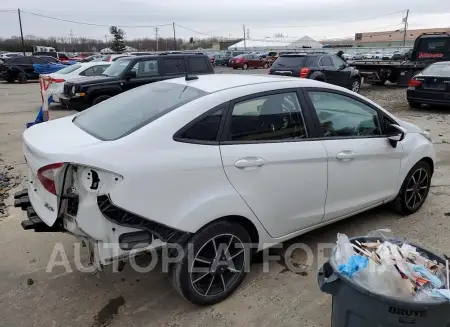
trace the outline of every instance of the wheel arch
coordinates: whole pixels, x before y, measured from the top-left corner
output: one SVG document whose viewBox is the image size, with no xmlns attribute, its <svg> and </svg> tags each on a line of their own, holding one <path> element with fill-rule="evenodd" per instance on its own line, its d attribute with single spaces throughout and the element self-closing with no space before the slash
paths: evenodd
<svg viewBox="0 0 450 327">
<path fill-rule="evenodd" d="M 432 159 L 429 157 L 424 157 L 417 162 L 425 162 L 430 166 L 431 170 L 431 175 L 433 175 L 434 171 L 434 163 L 433 159 Z"/>
<path fill-rule="evenodd" d="M 251 220 L 243 216 L 237 215 L 229 215 L 214 220 L 212 221 L 202 228 L 206 227 L 206 226 L 219 221 L 226 221 L 239 224 L 240 225 L 246 229 L 246 230 L 249 234 L 251 241 L 255 244 L 259 244 L 260 236 L 257 228 Z"/>
</svg>

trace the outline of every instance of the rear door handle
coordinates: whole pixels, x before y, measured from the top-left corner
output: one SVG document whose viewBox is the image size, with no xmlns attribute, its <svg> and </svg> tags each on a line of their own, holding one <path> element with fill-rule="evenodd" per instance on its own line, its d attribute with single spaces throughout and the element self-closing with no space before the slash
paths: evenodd
<svg viewBox="0 0 450 327">
<path fill-rule="evenodd" d="M 259 167 L 263 166 L 265 164 L 265 160 L 261 158 L 255 157 L 251 157 L 247 158 L 244 158 L 239 160 L 235 162 L 235 167 L 240 168 Z"/>
<path fill-rule="evenodd" d="M 337 159 L 343 161 L 347 161 L 352 160 L 356 157 L 356 153 L 352 151 L 348 150 L 344 150 L 346 151 L 339 152 L 336 156 Z"/>
</svg>

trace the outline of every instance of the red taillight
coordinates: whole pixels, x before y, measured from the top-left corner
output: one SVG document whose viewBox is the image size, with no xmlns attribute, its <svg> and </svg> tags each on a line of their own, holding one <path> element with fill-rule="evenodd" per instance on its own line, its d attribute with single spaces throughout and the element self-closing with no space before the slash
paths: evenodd
<svg viewBox="0 0 450 327">
<path fill-rule="evenodd" d="M 110 55 L 107 60 L 107 62 L 110 62 L 112 58 Z"/>
<path fill-rule="evenodd" d="M 66 81 L 64 79 L 56 78 L 51 78 L 51 81 L 55 83 L 61 83 Z"/>
<path fill-rule="evenodd" d="M 56 195 L 56 187 L 54 179 L 55 175 L 59 168 L 63 167 L 63 163 L 55 163 L 53 164 L 47 165 L 39 169 L 37 173 L 39 179 L 42 184 L 46 190 L 55 195 Z"/>
<path fill-rule="evenodd" d="M 421 85 L 423 83 L 420 81 L 415 79 L 411 79 L 408 84 L 409 87 L 417 87 Z"/>
<path fill-rule="evenodd" d="M 310 73 L 310 69 L 308 68 L 301 68 L 300 73 L 300 78 L 307 78 Z"/>
</svg>

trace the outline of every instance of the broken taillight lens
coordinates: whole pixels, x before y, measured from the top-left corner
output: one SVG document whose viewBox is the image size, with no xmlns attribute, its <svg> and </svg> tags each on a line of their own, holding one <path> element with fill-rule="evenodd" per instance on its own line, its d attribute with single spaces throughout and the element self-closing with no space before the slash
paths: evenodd
<svg viewBox="0 0 450 327">
<path fill-rule="evenodd" d="M 55 195 L 56 195 L 56 193 L 55 176 L 58 170 L 62 167 L 64 163 L 54 163 L 40 168 L 37 173 L 38 178 L 46 190 Z"/>
</svg>

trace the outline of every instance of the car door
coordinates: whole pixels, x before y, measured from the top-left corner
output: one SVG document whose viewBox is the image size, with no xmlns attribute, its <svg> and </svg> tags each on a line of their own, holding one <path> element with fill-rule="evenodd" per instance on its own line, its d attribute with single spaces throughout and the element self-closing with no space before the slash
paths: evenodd
<svg viewBox="0 0 450 327">
<path fill-rule="evenodd" d="M 336 70 L 336 79 L 334 84 L 348 88 L 351 84 L 351 68 L 340 58 L 336 55 L 331 55 L 330 57 Z"/>
<path fill-rule="evenodd" d="M 330 83 L 331 84 L 337 84 L 338 76 L 339 72 L 337 68 L 334 65 L 330 57 L 328 56 L 323 56 L 319 61 L 319 68 L 320 66 L 322 72 L 325 76 L 326 78 L 326 82 Z"/>
<path fill-rule="evenodd" d="M 229 180 L 272 237 L 279 237 L 320 223 L 323 217 L 327 183 L 327 172 L 326 151 L 321 141 L 309 139 L 309 125 L 308 112 L 304 111 L 295 89 L 285 89 L 277 91 L 255 94 L 231 102 L 220 147 L 224 169 Z"/>
<path fill-rule="evenodd" d="M 319 89 L 309 89 L 304 91 L 308 96 L 308 100 L 316 115 L 319 136 L 323 141 L 328 157 L 328 187 L 324 221 L 330 220 L 357 212 L 380 204 L 396 195 L 398 191 L 397 184 L 400 172 L 401 160 L 405 156 L 400 143 L 394 148 L 384 134 L 384 127 L 393 122 L 374 107 L 359 98 L 340 91 Z"/>
<path fill-rule="evenodd" d="M 124 80 L 122 86 L 124 90 L 128 90 L 139 86 L 154 82 L 161 81 L 162 77 L 159 70 L 159 61 L 155 57 L 150 59 L 144 59 L 136 61 L 135 64 L 128 68 L 128 70 L 136 72 L 136 77 L 129 78 Z"/>
<path fill-rule="evenodd" d="M 36 75 L 34 72 L 33 62 L 32 62 L 31 58 L 27 56 L 22 56 L 24 57 L 17 57 L 9 60 L 13 64 L 13 66 L 17 67 L 18 72 L 25 72 L 28 76 L 31 75 Z"/>
</svg>

